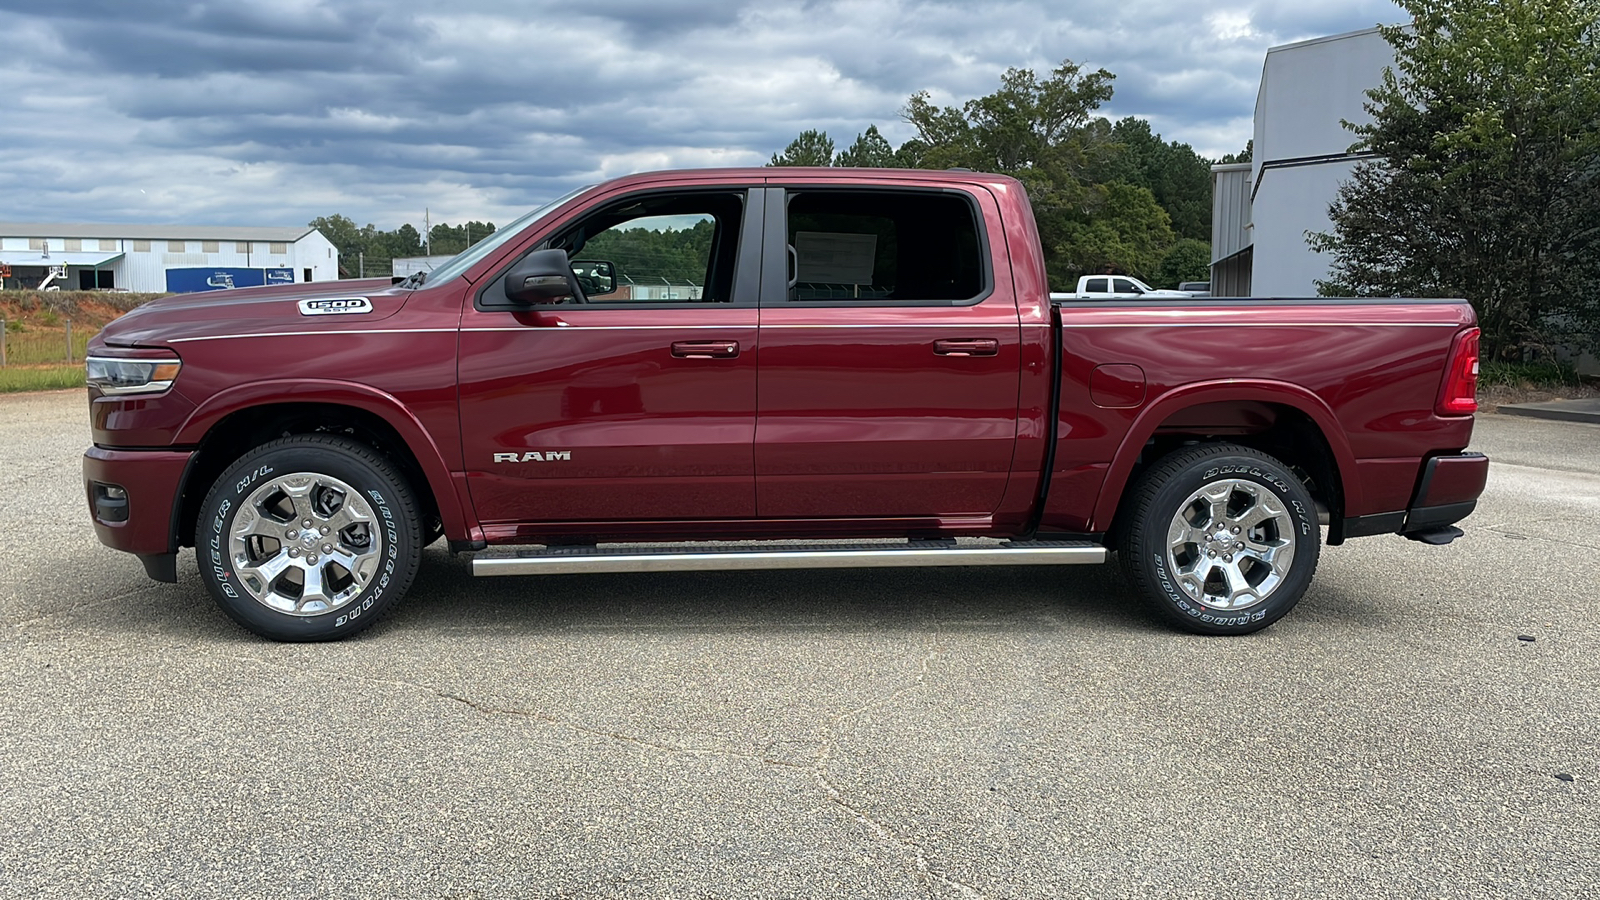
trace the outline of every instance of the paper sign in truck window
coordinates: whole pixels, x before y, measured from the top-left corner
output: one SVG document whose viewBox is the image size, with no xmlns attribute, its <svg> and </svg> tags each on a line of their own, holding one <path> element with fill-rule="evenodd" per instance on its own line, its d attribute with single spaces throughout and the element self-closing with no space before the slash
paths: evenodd
<svg viewBox="0 0 1600 900">
<path fill-rule="evenodd" d="M 799 282 L 834 284 L 873 284 L 876 236 L 871 234 L 796 232 L 795 247 L 798 258 L 797 273 Z"/>
</svg>

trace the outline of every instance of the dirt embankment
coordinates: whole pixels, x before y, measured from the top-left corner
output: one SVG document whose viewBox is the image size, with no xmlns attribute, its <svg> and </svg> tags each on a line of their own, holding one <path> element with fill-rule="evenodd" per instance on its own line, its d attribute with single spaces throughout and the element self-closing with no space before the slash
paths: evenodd
<svg viewBox="0 0 1600 900">
<path fill-rule="evenodd" d="M 101 292 L 97 291 L 60 291 L 0 290 L 0 315 L 12 329 L 17 322 L 25 329 L 60 329 L 62 322 L 69 319 L 78 325 L 96 330 L 131 309 L 166 294 Z"/>
</svg>

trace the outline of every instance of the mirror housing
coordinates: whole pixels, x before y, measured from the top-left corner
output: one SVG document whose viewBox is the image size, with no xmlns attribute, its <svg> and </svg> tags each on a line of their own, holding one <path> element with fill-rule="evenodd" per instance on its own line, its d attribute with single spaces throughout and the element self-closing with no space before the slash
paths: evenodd
<svg viewBox="0 0 1600 900">
<path fill-rule="evenodd" d="M 572 261 L 571 266 L 578 284 L 585 296 L 595 296 L 611 294 L 617 290 L 617 282 L 614 265 L 611 261 L 595 260 Z"/>
<path fill-rule="evenodd" d="M 547 249 L 531 252 L 516 264 L 505 277 L 505 295 L 511 302 L 528 305 L 558 302 L 565 298 L 580 296 L 565 249 Z"/>
</svg>

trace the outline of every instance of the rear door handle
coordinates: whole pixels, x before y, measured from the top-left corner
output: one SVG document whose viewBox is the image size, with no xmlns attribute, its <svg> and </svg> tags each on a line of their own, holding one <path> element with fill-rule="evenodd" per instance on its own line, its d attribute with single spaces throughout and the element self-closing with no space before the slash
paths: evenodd
<svg viewBox="0 0 1600 900">
<path fill-rule="evenodd" d="M 672 355 L 677 358 L 698 359 L 733 358 L 738 356 L 740 349 L 737 341 L 682 341 L 672 343 L 671 348 Z"/>
<path fill-rule="evenodd" d="M 934 353 L 938 355 L 963 357 L 982 356 L 997 356 L 999 347 L 997 339 L 942 339 L 934 341 Z"/>
</svg>

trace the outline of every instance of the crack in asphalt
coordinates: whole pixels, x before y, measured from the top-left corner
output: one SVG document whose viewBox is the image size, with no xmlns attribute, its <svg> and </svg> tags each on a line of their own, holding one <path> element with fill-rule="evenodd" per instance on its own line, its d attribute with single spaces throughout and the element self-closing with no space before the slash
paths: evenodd
<svg viewBox="0 0 1600 900">
<path fill-rule="evenodd" d="M 1517 527 L 1510 523 L 1499 523 L 1488 526 L 1480 526 L 1481 530 L 1504 535 L 1512 538 L 1551 543 L 1591 550 L 1600 551 L 1600 545 L 1590 544 L 1577 541 L 1564 540 L 1539 533 L 1530 533 L 1526 530 L 1510 530 Z"/>
<path fill-rule="evenodd" d="M 14 620 L 7 620 L 4 624 L 12 628 L 19 628 L 40 621 L 70 614 L 76 612 L 114 603 L 144 593 L 169 589 L 169 585 L 155 583 L 101 599 L 87 601 L 64 607 L 53 608 L 28 617 Z"/>
<path fill-rule="evenodd" d="M 921 686 L 927 677 L 931 663 L 942 654 L 938 624 L 934 622 L 934 635 L 929 649 L 920 662 L 916 676 L 911 682 L 886 696 L 834 717 L 828 723 L 827 736 L 812 768 L 813 775 L 827 795 L 829 801 L 850 813 L 869 828 L 880 840 L 895 844 L 912 852 L 918 872 L 927 879 L 958 890 L 966 897 L 985 898 L 985 894 L 974 886 L 936 871 L 923 848 L 913 840 L 898 833 L 886 823 L 873 816 L 864 806 L 851 803 L 845 792 L 828 774 L 828 763 L 837 745 L 837 730 L 842 722 L 876 707 L 888 705 Z"/>
<path fill-rule="evenodd" d="M 785 769 L 810 772 L 830 803 L 851 814 L 880 840 L 912 852 L 917 871 L 926 879 L 960 891 L 965 897 L 982 899 L 988 896 L 972 885 L 936 870 L 922 847 L 872 815 L 865 807 L 851 802 L 844 790 L 828 775 L 828 763 L 837 744 L 836 733 L 840 723 L 875 708 L 887 705 L 923 685 L 932 662 L 942 654 L 937 623 L 931 645 L 920 661 L 915 679 L 885 696 L 834 716 L 828 721 L 827 734 L 814 761 L 809 764 L 784 761 L 769 756 L 726 749 L 691 747 L 643 738 L 610 729 L 597 728 L 537 711 L 488 704 L 423 683 L 404 679 L 388 679 L 344 671 L 298 667 L 245 656 L 232 656 L 232 660 L 299 674 L 331 676 L 413 690 L 462 705 L 486 716 L 506 716 L 561 728 L 589 737 L 596 737 L 635 748 L 675 755 L 735 759 Z"/>
</svg>

